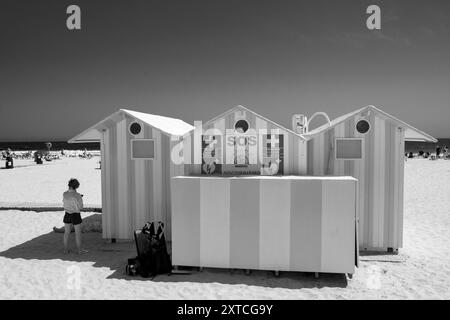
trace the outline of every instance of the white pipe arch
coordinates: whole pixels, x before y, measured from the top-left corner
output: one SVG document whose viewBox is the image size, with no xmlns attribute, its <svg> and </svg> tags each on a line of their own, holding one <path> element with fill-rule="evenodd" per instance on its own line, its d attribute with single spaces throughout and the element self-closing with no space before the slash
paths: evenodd
<svg viewBox="0 0 450 320">
<path fill-rule="evenodd" d="M 324 117 L 327 121 L 329 126 L 331 126 L 331 122 L 329 116 L 324 112 L 315 112 L 307 122 L 306 127 L 306 132 L 309 132 L 309 125 L 310 123 L 315 117 L 320 115 Z"/>
</svg>

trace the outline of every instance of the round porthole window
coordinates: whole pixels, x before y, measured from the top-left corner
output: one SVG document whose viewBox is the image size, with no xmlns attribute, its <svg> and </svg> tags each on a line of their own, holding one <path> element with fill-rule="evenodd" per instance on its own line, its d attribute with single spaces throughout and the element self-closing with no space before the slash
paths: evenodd
<svg viewBox="0 0 450 320">
<path fill-rule="evenodd" d="M 142 129 L 140 124 L 136 122 L 134 122 L 130 125 L 129 129 L 130 133 L 134 135 L 138 135 L 141 131 Z"/>
<path fill-rule="evenodd" d="M 370 129 L 370 124 L 367 120 L 363 119 L 362 119 L 357 122 L 356 127 L 357 132 L 361 134 L 366 134 Z"/>
<path fill-rule="evenodd" d="M 238 120 L 235 124 L 235 128 L 236 132 L 240 133 L 244 133 L 248 130 L 249 126 L 248 122 L 246 120 L 242 119 L 240 120 Z"/>
</svg>

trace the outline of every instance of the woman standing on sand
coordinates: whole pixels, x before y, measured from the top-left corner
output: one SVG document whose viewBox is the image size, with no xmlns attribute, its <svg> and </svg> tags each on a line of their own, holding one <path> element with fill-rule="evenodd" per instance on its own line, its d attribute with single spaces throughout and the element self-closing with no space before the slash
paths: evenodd
<svg viewBox="0 0 450 320">
<path fill-rule="evenodd" d="M 73 225 L 75 230 L 76 242 L 78 253 L 83 253 L 88 251 L 81 248 L 81 227 L 82 219 L 80 213 L 81 209 L 83 209 L 83 202 L 82 197 L 84 196 L 76 191 L 80 184 L 77 179 L 73 178 L 69 180 L 68 185 L 69 189 L 63 193 L 63 203 L 65 214 L 63 221 L 65 225 L 64 242 L 64 253 L 69 253 L 68 244 L 69 236 L 71 232 L 71 226 Z"/>
</svg>

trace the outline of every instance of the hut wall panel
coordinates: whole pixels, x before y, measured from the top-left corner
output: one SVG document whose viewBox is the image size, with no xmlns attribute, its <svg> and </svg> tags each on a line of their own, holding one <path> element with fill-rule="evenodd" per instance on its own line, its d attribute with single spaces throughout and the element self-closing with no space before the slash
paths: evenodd
<svg viewBox="0 0 450 320">
<path fill-rule="evenodd" d="M 162 166 L 161 173 L 161 220 L 165 226 L 166 237 L 170 238 L 170 207 L 169 203 L 170 201 L 169 197 L 170 193 L 170 168 L 171 164 L 170 153 L 170 137 L 164 134 L 161 134 L 161 168 Z"/>
<path fill-rule="evenodd" d="M 294 137 L 292 140 L 291 154 L 292 168 L 292 174 L 296 174 L 295 175 L 299 174 L 300 170 L 300 160 L 301 162 L 300 153 L 300 141 L 296 141 L 296 140 Z"/>
<path fill-rule="evenodd" d="M 399 128 L 393 125 L 393 130 L 391 133 L 393 142 L 391 147 L 392 153 L 391 162 L 392 160 L 391 167 L 390 181 L 392 184 L 392 188 L 390 191 L 392 196 L 391 200 L 390 209 L 389 239 L 389 247 L 396 248 L 400 247 L 397 236 L 398 236 L 397 231 L 399 216 L 400 212 L 398 211 L 398 207 L 400 199 L 399 193 L 401 192 L 400 187 L 393 187 L 395 186 L 401 186 L 399 178 L 400 165 L 399 162 L 404 162 L 404 156 L 403 154 L 404 150 L 400 150 L 401 143 L 400 132 Z"/>
<path fill-rule="evenodd" d="M 183 166 L 184 170 L 184 174 L 191 174 L 192 170 L 193 158 L 192 140 L 193 134 L 189 134 L 182 138 L 182 146 L 183 150 L 182 152 L 184 164 Z"/>
<path fill-rule="evenodd" d="M 307 160 L 308 158 L 307 142 L 300 139 L 297 141 L 298 145 L 298 155 L 299 161 L 298 174 L 301 175 L 307 175 Z"/>
<path fill-rule="evenodd" d="M 201 145 L 202 133 L 200 129 L 201 128 L 195 128 L 193 134 L 193 139 L 191 143 L 194 162 L 193 163 L 192 170 L 194 174 L 200 174 L 201 172 L 202 154 Z"/>
<path fill-rule="evenodd" d="M 333 181 L 325 181 L 322 181 L 322 214 L 321 229 L 322 235 L 321 240 L 321 270 L 328 272 L 333 272 L 333 270 L 345 270 L 347 267 L 350 274 L 355 266 L 348 267 L 348 261 L 355 261 L 355 251 L 344 248 L 354 248 L 355 230 L 354 224 L 348 222 L 354 221 L 355 215 L 355 190 L 356 185 L 354 181 L 346 181 L 338 185 Z"/>
<path fill-rule="evenodd" d="M 307 272 L 315 272 L 321 264 L 321 233 L 316 231 L 321 229 L 322 205 L 321 197 L 322 187 L 322 182 L 319 180 L 291 180 L 291 203 L 290 208 L 291 212 L 290 223 L 290 270 L 303 270 Z"/>
<path fill-rule="evenodd" d="M 260 234 L 259 227 L 255 227 L 254 222 L 259 220 L 259 180 L 253 180 L 237 179 L 230 182 L 230 264 L 238 268 L 257 269 L 259 262 L 259 250 L 255 250 L 259 245 Z"/>
<path fill-rule="evenodd" d="M 373 209 L 374 201 L 373 195 L 374 189 L 373 170 L 376 159 L 374 159 L 374 147 L 376 131 L 375 124 L 375 115 L 371 114 L 369 117 L 369 121 L 371 125 L 371 129 L 365 136 L 365 153 L 364 155 L 366 163 L 367 164 L 365 173 L 367 178 L 366 181 L 364 193 L 366 201 L 365 208 L 366 220 L 364 233 L 365 237 L 365 248 L 370 249 L 374 247 L 373 235 L 374 221 L 374 213 Z"/>
<path fill-rule="evenodd" d="M 299 169 L 300 151 L 298 148 L 299 143 L 298 143 L 300 139 L 297 139 L 295 135 L 288 133 L 289 134 L 289 138 L 290 144 L 288 152 L 289 152 L 290 166 L 291 174 L 294 175 L 298 175 L 299 173 Z"/>
<path fill-rule="evenodd" d="M 383 242 L 386 246 L 390 246 L 391 242 L 391 233 L 390 227 L 393 222 L 393 189 L 392 185 L 395 174 L 394 169 L 395 152 L 394 147 L 395 149 L 395 128 L 391 121 L 385 121 L 385 146 L 386 148 L 384 154 L 385 161 L 384 194 L 385 201 L 384 206 L 384 227 Z"/>
<path fill-rule="evenodd" d="M 398 248 L 403 246 L 403 221 L 404 207 L 403 209 L 404 203 L 404 160 L 403 155 L 405 148 L 404 131 L 397 131 L 399 142 L 398 147 L 399 145 L 399 150 L 396 152 L 399 156 L 399 160 L 397 162 L 398 167 L 397 171 L 398 179 L 398 207 L 396 211 L 397 225 L 395 236 L 397 246 L 394 247 Z"/>
<path fill-rule="evenodd" d="M 322 161 L 321 159 L 323 169 L 322 170 L 322 175 L 331 175 L 333 170 L 330 168 L 334 166 L 332 163 L 333 159 L 331 159 L 331 153 L 332 153 L 330 149 L 331 143 L 331 130 L 327 131 L 323 134 L 323 156 Z"/>
<path fill-rule="evenodd" d="M 299 139 L 294 135 L 290 132 L 284 131 L 285 140 L 285 158 L 289 160 L 286 163 L 287 170 L 288 174 L 294 175 L 298 174 L 298 164 L 299 155 L 298 150 L 296 147 L 297 143 Z"/>
<path fill-rule="evenodd" d="M 146 210 L 146 199 L 145 199 L 147 195 L 145 185 L 145 163 L 149 160 L 134 160 L 134 170 L 135 206 L 135 211 L 134 213 L 135 217 L 135 221 L 134 228 L 137 229 L 142 227 L 146 222 L 146 218 L 145 214 Z M 141 139 L 145 138 L 144 129 L 139 134 L 134 137 L 137 139 Z M 142 128 L 146 127 L 141 123 Z"/>
<path fill-rule="evenodd" d="M 164 157 L 162 153 L 161 138 L 161 132 L 155 129 L 152 129 L 152 134 L 155 141 L 155 159 L 152 161 L 153 165 L 153 192 L 154 196 L 153 201 L 153 220 L 162 221 L 162 211 L 163 203 L 162 190 L 164 189 L 162 175 L 162 169 L 163 171 L 162 162 L 162 158 Z"/>
<path fill-rule="evenodd" d="M 154 190 L 153 167 L 153 160 L 144 160 L 145 173 L 144 171 L 145 177 L 145 217 L 144 221 L 151 221 L 155 220 L 154 217 Z M 144 129 L 144 135 L 146 139 L 153 139 L 153 133 L 151 127 L 146 126 Z"/>
<path fill-rule="evenodd" d="M 260 180 L 260 193 L 259 206 L 260 210 L 259 253 L 259 267 L 263 269 L 274 270 L 290 270 L 290 243 L 291 189 L 291 181 L 279 179 L 275 181 L 265 180 Z M 276 215 L 272 214 L 277 211 Z"/>
<path fill-rule="evenodd" d="M 200 205 L 200 179 L 193 179 L 186 181 L 182 184 L 172 183 L 172 189 L 177 196 L 171 198 L 173 211 L 182 212 L 172 223 L 172 238 L 174 245 L 172 248 L 173 265 L 183 265 L 200 266 L 200 214 L 201 210 Z"/>
<path fill-rule="evenodd" d="M 284 157 L 282 165 L 283 163 L 283 171 L 285 175 L 288 175 L 290 170 L 289 169 L 287 162 L 289 161 L 288 158 L 288 149 L 289 147 L 287 142 L 285 140 L 284 143 L 283 149 Z M 269 133 L 274 134 L 280 135 L 283 134 L 284 138 L 282 139 L 286 139 L 286 137 L 284 134 L 284 130 L 282 130 L 276 126 L 272 124 L 270 124 L 270 129 Z"/>
<path fill-rule="evenodd" d="M 333 131 L 333 141 L 332 160 L 332 171 L 334 176 L 339 176 L 340 170 L 340 166 L 341 162 L 335 159 L 335 139 L 341 137 L 339 126 L 338 124 L 337 126 L 330 130 Z"/>
<path fill-rule="evenodd" d="M 396 235 L 395 228 L 397 217 L 395 208 L 398 201 L 398 188 L 394 187 L 398 184 L 398 167 L 397 163 L 399 159 L 399 143 L 397 134 L 398 128 L 395 124 L 391 123 L 390 126 L 390 155 L 388 159 L 389 163 L 389 175 L 387 183 L 389 183 L 389 192 L 388 215 L 389 215 L 387 228 L 386 229 L 388 234 L 387 241 L 387 246 L 395 248 L 397 247 L 395 236 Z"/>
<path fill-rule="evenodd" d="M 256 117 L 255 120 L 255 129 L 257 130 L 262 129 L 266 129 L 267 131 L 267 121 L 264 120 L 258 117 Z"/>
<path fill-rule="evenodd" d="M 384 153 L 386 152 L 385 145 L 385 121 L 376 116 L 375 119 L 375 126 L 374 131 L 375 135 L 374 154 L 375 160 L 373 170 L 373 182 L 374 186 L 373 195 L 374 202 L 373 203 L 373 228 L 372 241 L 373 245 L 379 248 L 383 248 L 384 244 L 383 242 L 384 238 L 384 227 L 385 189 L 385 158 Z"/>
<path fill-rule="evenodd" d="M 380 174 L 380 165 L 379 161 L 380 155 L 379 156 L 380 148 L 377 136 L 379 135 L 380 127 L 379 122 L 376 116 L 373 123 L 373 152 L 371 153 L 374 161 L 371 167 L 371 178 L 372 182 L 371 187 L 371 192 L 369 195 L 373 200 L 371 204 L 370 211 L 371 222 L 370 227 L 371 231 L 371 235 L 370 239 L 371 247 L 378 247 L 379 224 L 379 216 L 378 211 L 380 205 L 379 192 L 379 183 L 380 177 L 377 176 Z"/>
<path fill-rule="evenodd" d="M 316 138 L 315 140 L 315 138 L 306 142 L 307 146 L 307 175 L 311 175 L 311 177 L 314 173 L 314 163 L 315 155 L 314 151 L 315 147 L 314 147 Z"/>
<path fill-rule="evenodd" d="M 127 134 L 126 119 L 117 122 L 117 174 L 118 182 L 117 186 L 118 192 L 118 225 L 117 223 L 118 231 L 118 237 L 124 239 L 129 238 L 129 217 L 128 194 L 129 190 L 128 179 L 128 161 L 129 154 L 127 154 Z"/>
<path fill-rule="evenodd" d="M 220 120 L 214 123 L 214 129 L 219 130 L 224 136 L 226 132 L 225 119 L 220 119 Z M 222 163 L 225 161 L 226 145 L 226 141 L 223 139 L 222 141 L 220 153 L 218 156 Z"/>
<path fill-rule="evenodd" d="M 318 161 L 322 161 L 320 159 L 320 151 L 319 149 L 321 145 L 320 140 L 321 142 L 322 137 L 319 136 L 313 140 L 312 143 L 312 153 L 313 151 L 312 160 L 312 170 L 311 175 L 318 175 Z"/>
<path fill-rule="evenodd" d="M 255 117 L 255 128 L 258 133 L 260 133 L 260 130 L 262 130 L 262 133 L 267 133 L 268 128 L 267 130 L 268 122 L 258 117 Z M 263 153 L 262 148 L 263 150 L 263 145 L 262 140 L 259 140 L 258 143 L 258 162 L 261 162 L 263 157 Z"/>
<path fill-rule="evenodd" d="M 102 133 L 103 137 L 103 141 L 102 160 L 101 167 L 102 165 L 102 181 L 104 181 L 104 188 L 102 185 L 102 196 L 105 200 L 102 204 L 102 236 L 105 238 L 111 238 L 112 235 L 110 219 L 112 214 L 111 211 L 112 197 L 111 192 L 112 194 L 111 186 L 112 188 L 111 175 L 111 160 L 112 162 L 109 133 L 109 130 L 107 130 Z"/>
<path fill-rule="evenodd" d="M 111 189 L 111 205 L 110 209 L 109 221 L 111 233 L 112 237 L 118 237 L 118 217 L 117 219 L 118 211 L 118 191 L 117 184 L 118 186 L 117 165 L 118 160 L 117 157 L 117 130 L 115 125 L 108 130 L 109 134 L 110 158 L 110 164 L 111 162 L 109 173 L 110 173 Z"/>
<path fill-rule="evenodd" d="M 323 175 L 332 175 L 334 166 L 333 163 L 334 159 L 332 146 L 334 143 L 333 138 L 334 140 L 334 137 L 333 130 L 329 130 L 324 133 L 323 158 Z"/>
<path fill-rule="evenodd" d="M 254 133 L 258 136 L 257 147 L 257 160 L 260 164 L 263 158 L 263 154 L 262 150 L 264 146 L 263 145 L 263 140 L 259 138 L 261 133 L 262 134 L 269 134 L 270 132 L 270 123 L 258 117 L 254 117 L 254 127 L 253 125 Z"/>
<path fill-rule="evenodd" d="M 181 164 L 175 166 L 176 168 L 176 174 L 175 172 L 174 176 L 180 175 L 184 175 L 186 174 L 185 170 L 185 166 L 181 163 Z M 182 145 L 184 144 L 184 140 L 178 140 L 171 143 L 176 144 L 177 144 L 181 143 Z M 179 139 L 181 139 L 180 137 Z"/>
<path fill-rule="evenodd" d="M 357 208 L 357 215 L 358 229 L 359 243 L 361 247 L 365 243 L 363 238 L 365 234 L 364 231 L 365 225 L 367 220 L 365 208 L 365 187 L 366 175 L 365 171 L 366 163 L 366 156 L 364 155 L 364 160 L 355 161 L 354 166 L 354 172 L 352 176 L 358 179 L 357 186 L 358 189 L 357 194 L 358 195 L 356 204 Z M 364 149 L 367 142 L 364 142 Z M 363 148 L 363 152 L 365 153 L 365 151 Z"/>
<path fill-rule="evenodd" d="M 105 164 L 106 166 L 105 159 L 105 136 L 104 132 L 101 132 L 100 136 L 101 140 L 100 142 L 101 172 L 101 185 L 102 195 L 101 193 L 102 199 L 102 226 L 106 226 L 106 223 L 103 223 L 103 216 L 107 216 L 107 208 L 106 210 L 107 204 L 106 193 L 105 188 L 106 190 L 106 175 Z M 107 238 L 107 236 L 106 227 L 103 227 L 102 230 L 102 236 L 103 238 Z"/>
<path fill-rule="evenodd" d="M 284 168 L 284 174 L 287 175 L 292 174 L 293 171 L 291 166 L 293 163 L 291 158 L 290 160 L 291 154 L 291 150 L 293 149 L 289 135 L 286 131 L 283 130 L 279 133 L 284 135 L 284 148 L 283 152 L 284 156 L 284 164 L 283 162 Z"/>
<path fill-rule="evenodd" d="M 234 162 L 234 156 L 233 152 L 227 152 L 227 143 L 228 142 L 224 141 L 225 152 L 224 156 L 225 164 L 230 164 Z"/>
<path fill-rule="evenodd" d="M 317 148 L 315 148 L 316 156 L 317 161 L 315 161 L 314 168 L 314 175 L 318 176 L 323 175 L 324 175 L 324 162 L 325 146 L 325 142 L 324 135 L 320 135 L 317 140 Z"/>
<path fill-rule="evenodd" d="M 343 160 L 336 160 L 335 158 L 335 154 L 331 154 L 333 159 L 334 159 L 333 163 L 334 163 L 333 169 L 334 175 L 338 176 L 343 175 L 344 175 L 345 171 L 345 164 Z M 334 131 L 334 138 L 344 138 L 345 136 L 345 124 L 341 123 L 343 124 L 339 124 L 333 129 Z M 333 149 L 333 153 L 336 151 L 334 150 Z M 335 144 L 335 141 L 332 142 Z"/>
<path fill-rule="evenodd" d="M 220 268 L 229 267 L 230 263 L 230 181 L 223 179 L 204 179 L 200 181 L 200 266 L 218 267 Z"/>
<path fill-rule="evenodd" d="M 172 213 L 171 198 L 171 177 L 184 175 L 184 164 L 177 164 L 173 163 L 170 159 L 169 165 L 169 169 L 168 180 L 166 183 L 166 188 L 167 186 L 166 192 L 167 210 L 166 217 L 167 221 L 166 230 L 167 236 L 166 240 L 172 239 L 172 218 L 171 211 Z M 169 152 L 170 154 L 172 149 L 178 142 L 179 144 L 180 140 L 175 141 L 171 140 L 169 143 L 170 147 L 169 146 Z"/>
<path fill-rule="evenodd" d="M 345 136 L 349 138 L 354 138 L 355 136 L 355 122 L 354 118 L 350 118 L 347 122 L 343 123 L 345 124 Z M 348 176 L 352 176 L 354 172 L 354 164 L 360 160 L 345 160 L 345 169 L 344 174 Z"/>
<path fill-rule="evenodd" d="M 132 135 L 130 134 L 128 129 L 130 125 L 134 120 L 126 116 L 126 126 L 125 130 L 126 142 L 126 151 L 125 156 L 127 164 L 127 170 L 128 186 L 129 186 L 127 195 L 128 205 L 129 220 L 128 231 L 128 238 L 133 237 L 133 232 L 136 227 L 136 203 L 135 199 L 136 191 L 136 186 L 135 182 L 136 180 L 135 171 L 135 167 L 136 161 L 131 160 L 131 141 Z"/>
<path fill-rule="evenodd" d="M 201 174 L 201 137 L 196 130 L 193 133 L 189 134 L 189 139 L 188 144 L 190 148 L 190 157 L 189 159 L 190 163 L 187 168 L 188 168 L 189 174 Z"/>
<path fill-rule="evenodd" d="M 385 221 L 387 218 L 387 213 L 385 209 L 386 207 L 386 202 L 390 199 L 386 199 L 386 171 L 389 164 L 386 160 L 386 153 L 388 149 L 389 145 L 386 145 L 386 125 L 388 124 L 385 120 L 381 120 L 381 131 L 379 139 L 381 145 L 379 155 L 380 166 L 381 168 L 379 176 L 380 180 L 379 187 L 380 200 L 379 211 L 379 227 L 380 231 L 379 236 L 379 247 L 384 249 L 387 245 L 387 242 L 385 242 L 385 235 L 386 231 L 385 226 Z"/>
<path fill-rule="evenodd" d="M 184 165 L 174 163 L 171 158 L 171 152 L 174 147 L 180 142 L 179 138 L 177 139 L 164 135 L 164 139 L 165 141 L 164 146 L 165 150 L 164 153 L 166 154 L 165 159 L 165 165 L 166 167 L 164 171 L 165 172 L 164 176 L 165 184 L 164 198 L 166 203 L 164 215 L 165 219 L 165 226 L 166 238 L 167 240 L 171 239 L 171 182 L 171 177 L 184 175 Z"/>
<path fill-rule="evenodd" d="M 394 128 L 392 133 L 394 142 L 392 148 L 393 154 L 392 161 L 392 165 L 391 180 L 400 187 L 392 189 L 392 194 L 391 213 L 390 211 L 391 216 L 390 235 L 389 239 L 388 246 L 395 248 L 400 246 L 399 241 L 398 234 L 399 215 L 401 214 L 398 210 L 400 201 L 403 201 L 401 194 L 404 190 L 401 190 L 403 182 L 399 180 L 400 176 L 400 164 L 399 162 L 403 163 L 403 150 L 400 151 L 401 142 L 400 139 L 401 134 L 399 128 Z"/>
</svg>

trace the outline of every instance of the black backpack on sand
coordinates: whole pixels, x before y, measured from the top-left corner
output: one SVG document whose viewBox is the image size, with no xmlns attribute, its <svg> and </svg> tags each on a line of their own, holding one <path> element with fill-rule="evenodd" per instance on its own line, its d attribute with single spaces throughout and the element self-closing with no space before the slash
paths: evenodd
<svg viewBox="0 0 450 320">
<path fill-rule="evenodd" d="M 135 261 L 128 261 L 130 262 L 135 262 L 127 265 L 127 273 L 130 274 L 134 273 L 134 268 L 142 277 L 154 277 L 159 274 L 171 274 L 172 270 L 172 265 L 170 257 L 168 253 L 164 232 L 164 223 L 159 221 L 155 231 L 155 222 L 147 222 L 141 230 L 136 230 L 134 234 L 135 238 L 138 255 Z"/>
</svg>

